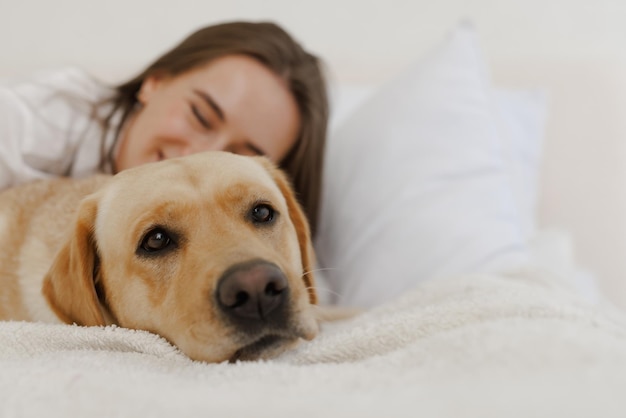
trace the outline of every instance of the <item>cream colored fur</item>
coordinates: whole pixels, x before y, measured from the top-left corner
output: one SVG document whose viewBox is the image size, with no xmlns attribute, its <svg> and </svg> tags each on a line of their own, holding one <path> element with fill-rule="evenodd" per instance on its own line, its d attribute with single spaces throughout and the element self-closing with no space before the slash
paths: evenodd
<svg viewBox="0 0 626 418">
<path fill-rule="evenodd" d="M 263 260 L 278 266 L 287 278 L 289 293 L 286 326 L 268 333 L 281 339 L 271 349 L 254 352 L 250 358 L 266 357 L 278 353 L 301 339 L 311 339 L 318 333 L 317 310 L 313 308 L 316 298 L 312 272 L 313 255 L 307 223 L 284 175 L 264 158 L 242 157 L 227 153 L 213 152 L 137 167 L 112 177 L 100 176 L 82 180 L 65 179 L 35 183 L 0 193 L 0 230 L 5 238 L 0 243 L 0 319 L 99 325 L 116 324 L 127 328 L 147 330 L 162 335 L 192 358 L 212 362 L 232 359 L 240 349 L 253 345 L 261 334 L 252 336 L 231 324 L 217 305 L 214 297 L 219 278 L 231 266 L 251 260 Z M 157 226 L 175 233 L 177 242 L 172 251 L 146 256 L 139 247 L 143 236 Z M 274 223 L 260 226 L 250 221 L 249 213 L 259 202 L 270 205 L 277 213 Z"/>
</svg>

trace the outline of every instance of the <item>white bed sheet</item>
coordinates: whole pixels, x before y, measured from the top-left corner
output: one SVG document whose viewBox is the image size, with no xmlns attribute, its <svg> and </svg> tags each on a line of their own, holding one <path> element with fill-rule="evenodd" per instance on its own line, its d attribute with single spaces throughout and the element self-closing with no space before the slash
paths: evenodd
<svg viewBox="0 0 626 418">
<path fill-rule="evenodd" d="M 229 364 L 208 364 L 192 362 L 161 338 L 148 333 L 116 328 L 84 328 L 73 326 L 9 322 L 0 323 L 0 416 L 34 417 L 177 416 L 260 417 L 405 417 L 426 416 L 451 417 L 555 417 L 623 416 L 626 406 L 622 391 L 626 384 L 626 317 L 614 309 L 584 301 L 560 278 L 535 269 L 503 275 L 463 276 L 426 283 L 400 299 L 345 322 L 326 327 L 318 338 L 272 361 Z"/>
</svg>

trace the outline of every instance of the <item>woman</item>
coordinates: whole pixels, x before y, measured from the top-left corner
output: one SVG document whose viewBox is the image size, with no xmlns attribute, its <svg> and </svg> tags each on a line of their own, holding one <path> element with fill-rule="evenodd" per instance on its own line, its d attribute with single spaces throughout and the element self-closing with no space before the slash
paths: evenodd
<svg viewBox="0 0 626 418">
<path fill-rule="evenodd" d="M 80 177 L 100 171 L 113 173 L 142 164 L 208 150 L 223 150 L 246 155 L 265 155 L 289 174 L 314 231 L 318 214 L 322 165 L 328 116 L 328 106 L 324 79 L 319 60 L 306 51 L 281 28 L 271 23 L 233 22 L 206 27 L 193 33 L 131 80 L 113 89 L 108 89 L 79 71 L 71 70 L 44 75 L 35 80 L 0 89 L 0 189 L 35 179 L 61 175 Z"/>
</svg>

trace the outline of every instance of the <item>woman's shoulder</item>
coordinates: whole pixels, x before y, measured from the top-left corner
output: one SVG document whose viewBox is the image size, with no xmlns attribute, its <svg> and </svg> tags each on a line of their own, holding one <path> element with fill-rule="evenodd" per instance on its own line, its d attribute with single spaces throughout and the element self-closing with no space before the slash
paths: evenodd
<svg viewBox="0 0 626 418">
<path fill-rule="evenodd" d="M 70 175 L 97 171 L 100 158 L 101 138 L 103 134 L 99 112 L 105 105 L 99 106 L 111 93 L 110 89 L 79 68 L 66 68 L 64 69 L 40 71 L 25 77 L 13 78 L 4 82 L 0 88 L 0 150 L 3 154 L 0 160 L 0 166 L 3 159 L 11 163 L 12 180 L 9 185 L 19 183 L 49 175 Z"/>
<path fill-rule="evenodd" d="M 29 130 L 41 131 L 42 135 L 49 136 L 53 129 L 67 136 L 70 141 L 72 137 L 81 133 L 99 117 L 101 110 L 106 107 L 106 99 L 112 96 L 113 90 L 80 68 L 74 67 L 44 70 L 33 73 L 26 77 L 16 77 L 6 80 L 0 88 L 0 103 L 5 110 L 14 115 L 14 119 L 23 121 Z"/>
</svg>

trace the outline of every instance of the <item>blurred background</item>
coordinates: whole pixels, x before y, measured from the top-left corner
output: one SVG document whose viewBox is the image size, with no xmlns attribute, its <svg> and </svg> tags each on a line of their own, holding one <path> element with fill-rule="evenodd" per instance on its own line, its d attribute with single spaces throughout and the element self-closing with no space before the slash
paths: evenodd
<svg viewBox="0 0 626 418">
<path fill-rule="evenodd" d="M 262 0 L 199 1 L 195 0 L 110 0 L 106 1 L 80 0 L 0 0 L 0 74 L 9 75 L 46 66 L 79 65 L 102 77 L 120 77 L 138 69 L 193 30 L 206 24 L 235 19 L 272 20 L 282 24 L 309 48 L 325 58 L 331 68 L 341 79 L 359 82 L 382 80 L 413 60 L 439 40 L 457 22 L 464 19 L 472 21 L 478 28 L 487 57 L 499 65 L 528 65 L 542 59 L 577 62 L 593 59 L 616 64 L 626 62 L 626 50 L 623 46 L 626 35 L 626 2 L 611 0 L 445 0 L 434 1 L 402 0 L 375 1 L 367 0 L 322 0 L 310 1 Z"/>
<path fill-rule="evenodd" d="M 472 21 L 477 31 L 496 86 L 546 89 L 550 98 L 550 108 L 546 131 L 540 202 L 537 211 L 541 225 L 568 230 L 574 238 L 576 256 L 581 264 L 600 278 L 604 291 L 626 307 L 626 2 L 617 0 L 391 0 L 383 1 L 361 0 L 232 0 L 228 1 L 164 0 L 0 0 L 0 78 L 26 76 L 37 69 L 77 65 L 106 81 L 115 82 L 129 77 L 197 27 L 226 20 L 272 20 L 284 26 L 307 48 L 325 59 L 332 83 L 374 85 L 387 80 L 436 44 L 461 20 Z"/>
</svg>

